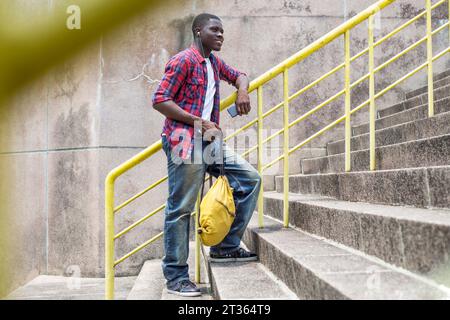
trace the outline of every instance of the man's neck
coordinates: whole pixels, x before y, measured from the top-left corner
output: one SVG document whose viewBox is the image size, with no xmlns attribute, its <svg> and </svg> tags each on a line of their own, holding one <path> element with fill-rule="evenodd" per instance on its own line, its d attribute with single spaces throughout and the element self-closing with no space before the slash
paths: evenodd
<svg viewBox="0 0 450 320">
<path fill-rule="evenodd" d="M 196 43 L 194 43 L 195 46 L 199 52 L 206 60 L 207 57 L 208 59 L 211 53 L 211 50 L 205 48 L 204 47 L 202 52 L 202 48 Z M 203 55 L 203 51 L 205 55 L 204 57 Z"/>
</svg>

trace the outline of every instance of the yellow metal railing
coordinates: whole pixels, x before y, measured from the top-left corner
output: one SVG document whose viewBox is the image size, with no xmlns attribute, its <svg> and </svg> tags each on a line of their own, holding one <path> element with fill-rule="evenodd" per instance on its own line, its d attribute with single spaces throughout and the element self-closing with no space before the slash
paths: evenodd
<svg viewBox="0 0 450 320">
<path fill-rule="evenodd" d="M 257 144 L 241 155 L 245 156 L 256 150 L 258 157 L 258 170 L 263 177 L 264 171 L 283 159 L 283 222 L 285 227 L 289 226 L 288 194 L 289 190 L 289 158 L 291 154 L 343 121 L 345 121 L 345 171 L 351 171 L 351 116 L 369 104 L 370 138 L 370 170 L 376 170 L 375 151 L 375 139 L 376 99 L 426 67 L 428 74 L 428 113 L 430 117 L 434 115 L 433 82 L 433 62 L 450 51 L 450 46 L 433 57 L 432 37 L 446 28 L 450 31 L 450 21 L 432 31 L 432 10 L 447 2 L 450 10 L 450 0 L 442 0 L 432 4 L 431 0 L 425 0 L 425 10 L 380 39 L 375 42 L 374 35 L 374 15 L 397 0 L 381 0 L 339 26 L 327 34 L 265 73 L 250 83 L 249 92 L 257 90 L 257 117 L 224 139 L 226 141 L 257 124 Z M 109 173 L 106 179 L 105 192 L 105 215 L 106 222 L 105 239 L 106 299 L 114 299 L 114 268 L 120 263 L 149 244 L 160 238 L 164 234 L 160 233 L 114 262 L 114 241 L 166 207 L 162 205 L 116 235 L 114 233 L 114 216 L 116 212 L 149 191 L 167 180 L 167 176 L 159 180 L 144 190 L 118 206 L 114 208 L 114 183 L 116 178 L 161 150 L 162 144 L 158 141 Z M 289 69 L 340 36 L 344 36 L 344 62 L 292 95 L 289 95 L 288 76 Z M 302 94 L 337 72 L 344 68 L 344 89 L 329 98 L 293 121 L 289 123 L 289 103 Z M 343 95 L 345 100 L 345 114 L 292 148 L 289 147 L 289 129 Z M 375 68 L 374 49 L 422 17 L 426 17 L 426 36 Z M 427 46 L 427 61 L 379 92 L 375 92 L 375 74 L 425 42 Z M 263 108 L 263 85 L 276 77 L 283 73 L 283 101 L 264 113 Z M 351 30 L 364 21 L 368 21 L 368 47 L 354 56 L 350 52 L 350 44 Z M 263 120 L 283 106 L 283 128 L 263 140 Z M 267 164 L 263 164 L 263 145 L 283 133 L 283 154 Z M 351 90 L 365 80 L 369 80 L 369 98 L 354 109 L 351 108 Z M 351 83 L 351 63 L 368 53 L 368 74 Z M 195 281 L 200 283 L 200 240 L 196 234 L 195 271 Z M 261 188 L 258 204 L 259 226 L 263 228 L 263 188 Z M 221 102 L 221 112 L 237 100 L 235 92 Z M 198 212 L 198 202 L 194 214 Z"/>
</svg>

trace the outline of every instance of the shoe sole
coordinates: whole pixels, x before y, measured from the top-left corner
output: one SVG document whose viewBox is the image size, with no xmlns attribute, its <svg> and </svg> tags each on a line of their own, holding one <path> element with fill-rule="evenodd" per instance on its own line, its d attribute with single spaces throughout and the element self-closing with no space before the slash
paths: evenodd
<svg viewBox="0 0 450 320">
<path fill-rule="evenodd" d="M 258 257 L 240 258 L 211 258 L 211 257 L 208 259 L 212 262 L 218 263 L 235 262 L 246 262 L 257 261 L 258 259 Z"/>
<path fill-rule="evenodd" d="M 203 294 L 200 292 L 182 293 L 178 292 L 179 291 L 170 290 L 168 289 L 167 291 L 168 293 L 177 295 L 185 297 L 195 297 L 200 296 Z"/>
</svg>

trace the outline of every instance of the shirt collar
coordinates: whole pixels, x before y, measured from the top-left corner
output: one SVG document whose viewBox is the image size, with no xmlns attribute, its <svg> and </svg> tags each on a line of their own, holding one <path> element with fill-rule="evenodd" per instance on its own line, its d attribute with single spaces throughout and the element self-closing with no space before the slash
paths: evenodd
<svg viewBox="0 0 450 320">
<path fill-rule="evenodd" d="M 199 51 L 197 47 L 193 44 L 192 44 L 190 49 L 191 49 L 198 62 L 202 63 L 206 60 L 205 59 Z M 208 58 L 211 60 L 212 56 L 213 56 L 212 53 L 211 53 Z"/>
</svg>

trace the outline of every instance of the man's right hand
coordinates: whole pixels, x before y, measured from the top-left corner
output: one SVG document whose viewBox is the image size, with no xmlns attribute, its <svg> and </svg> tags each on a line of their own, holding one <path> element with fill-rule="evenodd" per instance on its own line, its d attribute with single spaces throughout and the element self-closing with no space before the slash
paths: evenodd
<svg viewBox="0 0 450 320">
<path fill-rule="evenodd" d="M 205 133 L 205 131 L 212 130 L 217 130 L 222 131 L 220 127 L 215 123 L 211 121 L 206 120 L 202 120 L 202 133 Z"/>
<path fill-rule="evenodd" d="M 205 120 L 202 119 L 202 133 L 205 137 L 207 141 L 213 141 L 209 139 L 211 139 L 215 136 L 222 135 L 222 129 L 215 123 L 211 121 Z M 205 132 L 207 132 L 209 133 L 205 135 Z"/>
</svg>

